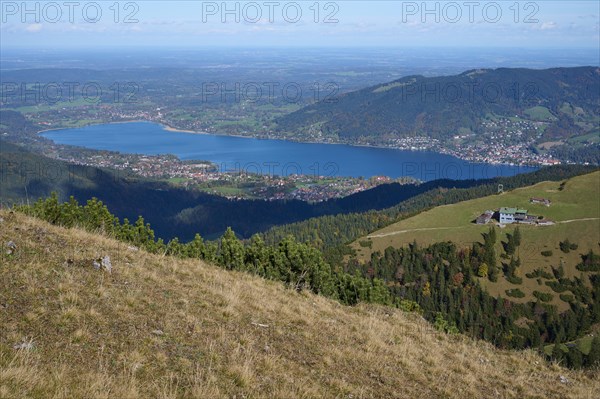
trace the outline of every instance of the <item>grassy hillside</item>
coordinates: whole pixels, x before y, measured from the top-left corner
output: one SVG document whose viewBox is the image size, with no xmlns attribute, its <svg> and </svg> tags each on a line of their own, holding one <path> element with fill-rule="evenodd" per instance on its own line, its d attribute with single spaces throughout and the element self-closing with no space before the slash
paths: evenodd
<svg viewBox="0 0 600 399">
<path fill-rule="evenodd" d="M 577 347 L 582 353 L 586 354 L 590 352 L 592 345 L 593 335 L 588 335 L 581 338 L 567 343 L 561 344 L 561 349 L 566 352 L 568 348 L 567 344 Z M 555 345 L 551 344 L 544 347 L 544 353 L 547 355 L 551 355 L 553 349 Z"/>
<path fill-rule="evenodd" d="M 112 398 L 117 397 L 200 397 L 358 398 L 367 397 L 436 398 L 440 397 L 595 398 L 600 391 L 599 373 L 566 370 L 546 362 L 532 351 L 502 351 L 465 337 L 439 334 L 417 315 L 380 307 L 346 307 L 321 297 L 293 291 L 246 274 L 230 272 L 196 261 L 185 261 L 135 251 L 121 243 L 78 230 L 65 230 L 19 214 L 0 211 L 1 278 L 0 293 L 0 397 Z M 108 255 L 112 261 L 112 274 L 92 268 L 92 260 Z M 17 246 L 11 255 L 6 252 L 9 240 Z"/>
<path fill-rule="evenodd" d="M 505 296 L 505 290 L 518 287 L 527 295 L 523 298 L 512 298 L 512 300 L 525 302 L 532 299 L 533 291 L 552 293 L 554 297 L 552 302 L 564 310 L 569 306 L 545 284 L 538 284 L 537 280 L 526 278 L 525 275 L 540 267 L 552 274 L 550 266 L 558 266 L 563 263 L 566 277 L 580 276 L 580 272 L 575 267 L 581 260 L 581 254 L 585 254 L 591 249 L 598 252 L 600 240 L 600 208 L 598 201 L 600 194 L 600 171 L 573 178 L 563 184 L 559 182 L 543 182 L 536 185 L 486 197 L 435 208 L 372 233 L 356 241 L 351 246 L 357 250 L 359 259 L 363 261 L 370 259 L 371 252 L 378 251 L 383 252 L 388 246 L 399 247 L 415 241 L 423 245 L 443 241 L 452 241 L 464 247 L 469 247 L 474 241 L 481 241 L 481 235 L 491 227 L 473 224 L 473 220 L 485 210 L 493 210 L 503 206 L 525 208 L 532 214 L 543 216 L 556 222 L 554 226 L 520 226 L 522 237 L 522 243 L 517 252 L 522 261 L 523 284 L 517 285 L 509 283 L 502 277 L 495 283 L 482 279 L 491 294 Z M 506 241 L 506 234 L 514 231 L 515 225 L 509 225 L 503 228 L 496 228 L 499 239 L 495 249 L 498 254 L 504 253 L 501 241 Z M 578 245 L 577 249 L 564 254 L 559 247 L 559 243 L 567 239 Z M 550 199 L 553 204 L 549 207 L 528 203 L 531 197 L 542 197 Z M 544 251 L 552 251 L 552 256 L 542 256 Z"/>
</svg>

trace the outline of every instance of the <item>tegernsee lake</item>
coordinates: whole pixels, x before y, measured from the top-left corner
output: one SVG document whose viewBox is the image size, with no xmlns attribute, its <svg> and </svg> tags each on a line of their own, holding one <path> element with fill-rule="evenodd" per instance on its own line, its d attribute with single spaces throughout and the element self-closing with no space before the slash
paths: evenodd
<svg viewBox="0 0 600 399">
<path fill-rule="evenodd" d="M 219 135 L 196 134 L 166 130 L 162 125 L 149 122 L 132 122 L 86 126 L 82 128 L 46 131 L 43 136 L 57 143 L 97 149 L 149 155 L 164 154 L 173 154 L 184 160 L 207 160 L 216 163 L 221 171 L 258 173 L 283 176 L 298 174 L 330 176 L 351 176 L 355 177 L 388 176 L 393 178 L 409 176 L 425 181 L 443 178 L 458 179 L 475 179 L 514 175 L 537 170 L 532 167 L 471 163 L 452 156 L 426 151 L 414 151 L 332 144 L 299 143 L 281 140 L 267 140 Z"/>
</svg>

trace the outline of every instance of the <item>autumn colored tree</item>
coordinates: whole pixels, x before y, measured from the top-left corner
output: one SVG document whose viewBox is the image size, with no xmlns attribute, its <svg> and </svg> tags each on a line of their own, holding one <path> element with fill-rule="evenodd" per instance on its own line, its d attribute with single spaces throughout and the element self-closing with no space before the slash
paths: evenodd
<svg viewBox="0 0 600 399">
<path fill-rule="evenodd" d="M 488 267 L 486 263 L 482 263 L 479 267 L 478 272 L 478 276 L 481 277 L 488 277 Z"/>
</svg>

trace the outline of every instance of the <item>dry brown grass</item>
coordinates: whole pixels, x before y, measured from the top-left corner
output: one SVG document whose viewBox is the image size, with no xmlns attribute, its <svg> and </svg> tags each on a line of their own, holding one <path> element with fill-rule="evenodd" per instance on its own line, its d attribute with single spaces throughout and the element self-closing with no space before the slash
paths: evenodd
<svg viewBox="0 0 600 399">
<path fill-rule="evenodd" d="M 125 244 L 77 230 L 65 230 L 25 216 L 0 211 L 0 243 L 2 247 L 0 274 L 0 397 L 107 398 L 210 398 L 225 397 L 248 398 L 397 398 L 600 398 L 599 372 L 574 372 L 546 362 L 532 351 L 502 351 L 462 336 L 447 336 L 433 331 L 429 324 L 416 315 L 377 306 L 348 307 L 308 293 L 295 293 L 279 284 L 241 273 L 230 272 L 196 261 L 184 261 L 128 250 Z M 108 254 L 113 261 L 113 274 L 92 269 L 90 260 Z M 5 245 L 10 239 L 18 245 L 18 252 L 8 257 Z M 32 341 L 33 349 L 13 349 L 15 344 Z M 566 384 L 560 382 L 561 374 L 570 381 Z"/>
</svg>

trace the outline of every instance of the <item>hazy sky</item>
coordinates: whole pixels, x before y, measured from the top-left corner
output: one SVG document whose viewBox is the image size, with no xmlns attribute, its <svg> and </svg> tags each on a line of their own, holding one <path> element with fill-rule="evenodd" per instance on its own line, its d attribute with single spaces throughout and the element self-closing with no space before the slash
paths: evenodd
<svg viewBox="0 0 600 399">
<path fill-rule="evenodd" d="M 383 1 L 243 1 L 217 2 L 195 1 L 75 1 L 67 0 L 27 2 L 1 0 L 0 43 L 2 47 L 42 47 L 153 46 L 386 46 L 406 47 L 415 46 L 505 47 L 599 48 L 600 34 L 600 4 L 599 0 L 581 1 L 431 1 L 427 2 Z"/>
</svg>

